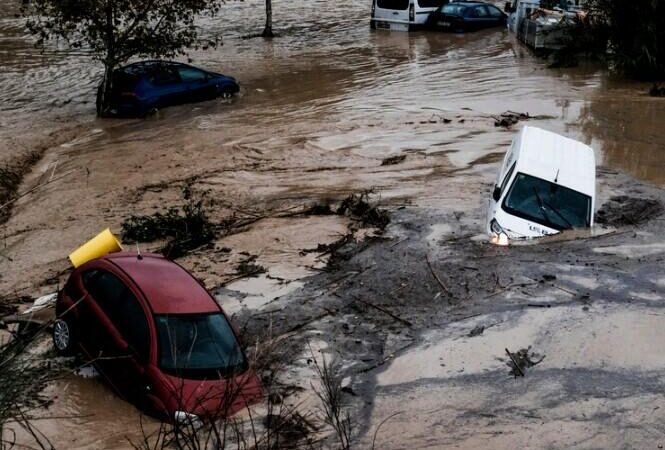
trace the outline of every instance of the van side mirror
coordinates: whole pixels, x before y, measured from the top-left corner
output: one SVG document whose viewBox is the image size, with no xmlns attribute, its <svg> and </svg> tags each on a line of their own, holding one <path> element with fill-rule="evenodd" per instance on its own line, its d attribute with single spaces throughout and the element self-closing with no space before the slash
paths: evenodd
<svg viewBox="0 0 665 450">
<path fill-rule="evenodd" d="M 496 201 L 498 202 L 501 197 L 501 189 L 499 186 L 495 186 L 494 190 L 492 194 L 492 198 Z"/>
</svg>

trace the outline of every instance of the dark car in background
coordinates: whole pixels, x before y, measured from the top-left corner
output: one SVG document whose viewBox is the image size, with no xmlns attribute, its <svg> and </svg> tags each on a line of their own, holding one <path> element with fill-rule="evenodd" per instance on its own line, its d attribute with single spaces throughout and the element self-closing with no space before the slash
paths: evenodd
<svg viewBox="0 0 665 450">
<path fill-rule="evenodd" d="M 233 77 L 207 71 L 182 63 L 156 60 L 137 62 L 115 70 L 112 76 L 112 88 L 109 115 L 137 117 L 142 117 L 157 109 L 179 104 L 208 100 L 220 97 L 226 97 L 235 94 L 239 91 L 239 85 Z M 97 106 L 99 111 L 101 103 L 101 94 L 102 88 L 100 84 L 97 96 Z"/>
<path fill-rule="evenodd" d="M 110 386 L 124 398 L 149 413 L 171 422 L 198 423 L 203 420 L 229 416 L 262 398 L 262 388 L 241 347 L 235 331 L 223 310 L 198 280 L 177 264 L 159 255 L 120 252 L 111 254 L 91 261 L 74 270 L 59 295 L 56 304 L 56 320 L 53 326 L 53 342 L 58 354 L 70 355 L 80 352 L 94 365 Z"/>
<path fill-rule="evenodd" d="M 471 31 L 500 26 L 506 26 L 507 16 L 505 13 L 495 6 L 487 3 L 479 2 L 454 2 L 441 6 L 431 13 L 428 19 L 426 26 L 431 29 L 455 32 L 462 32 Z"/>
</svg>

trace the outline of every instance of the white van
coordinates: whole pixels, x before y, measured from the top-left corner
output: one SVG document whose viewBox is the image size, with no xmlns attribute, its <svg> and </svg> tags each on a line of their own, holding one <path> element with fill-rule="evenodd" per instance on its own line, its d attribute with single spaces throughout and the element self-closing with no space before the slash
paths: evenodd
<svg viewBox="0 0 665 450">
<path fill-rule="evenodd" d="M 536 127 L 525 126 L 514 139 L 505 157 L 489 202 L 487 228 L 491 241 L 498 244 L 507 245 L 509 240 L 539 237 L 554 234 L 566 229 L 592 227 L 594 218 L 596 169 L 593 149 L 582 143 Z"/>
<path fill-rule="evenodd" d="M 415 30 L 424 27 L 429 15 L 445 2 L 445 0 L 372 0 L 371 19 L 370 26 L 374 29 L 382 29 L 400 31 L 406 31 Z"/>
</svg>

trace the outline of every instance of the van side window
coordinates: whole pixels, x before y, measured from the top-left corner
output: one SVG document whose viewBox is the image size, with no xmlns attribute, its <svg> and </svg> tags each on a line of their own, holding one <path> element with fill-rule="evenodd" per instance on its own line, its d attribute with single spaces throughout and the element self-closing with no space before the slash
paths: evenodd
<svg viewBox="0 0 665 450">
<path fill-rule="evenodd" d="M 501 192 L 504 193 L 507 186 L 507 184 L 511 177 L 514 171 L 516 165 L 516 161 L 511 167 L 507 173 L 501 185 Z"/>
<path fill-rule="evenodd" d="M 137 351 L 140 358 L 146 360 L 149 355 L 149 331 L 147 319 L 139 301 L 127 286 L 116 276 L 104 270 L 92 270 L 82 274 L 84 285 L 92 297 L 128 344 Z"/>
<path fill-rule="evenodd" d="M 409 0 L 377 0 L 377 7 L 382 9 L 403 10 L 407 10 L 409 6 Z"/>
<path fill-rule="evenodd" d="M 418 5 L 422 8 L 438 7 L 443 5 L 445 2 L 445 0 L 418 0 Z"/>
</svg>

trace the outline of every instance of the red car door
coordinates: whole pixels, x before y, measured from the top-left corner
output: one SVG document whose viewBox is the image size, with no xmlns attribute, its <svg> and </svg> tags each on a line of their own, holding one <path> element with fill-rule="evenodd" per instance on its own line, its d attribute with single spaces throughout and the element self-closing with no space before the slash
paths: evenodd
<svg viewBox="0 0 665 450">
<path fill-rule="evenodd" d="M 81 336 L 87 341 L 82 343 L 88 354 L 107 382 L 127 400 L 135 402 L 139 399 L 145 386 L 143 369 L 150 359 L 150 328 L 141 302 L 120 275 L 104 269 L 93 269 L 82 274 L 83 284 L 88 293 L 85 303 L 88 331 L 87 336 Z"/>
</svg>

